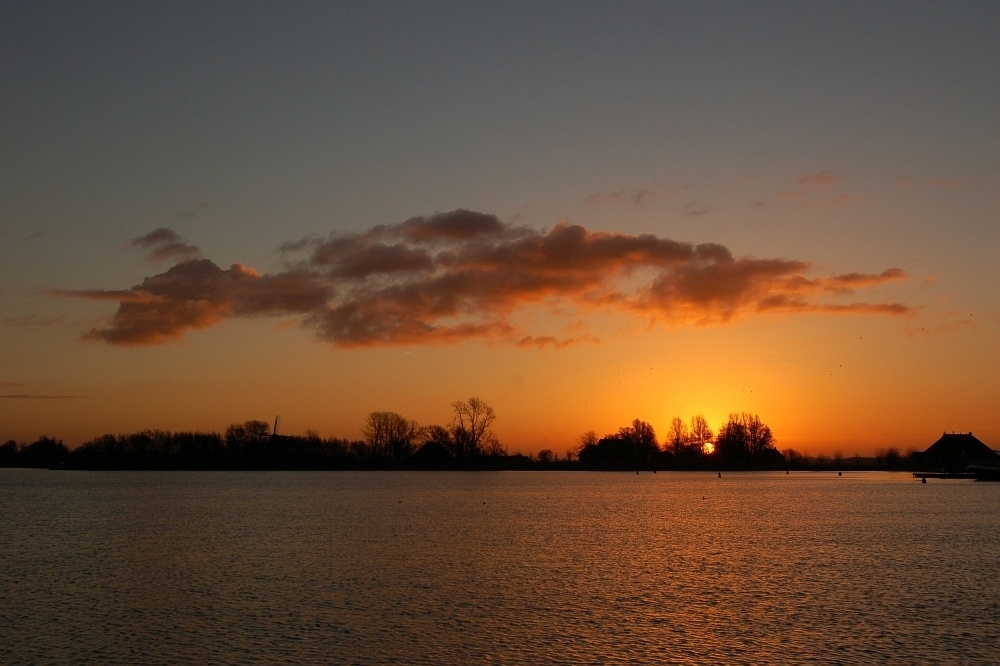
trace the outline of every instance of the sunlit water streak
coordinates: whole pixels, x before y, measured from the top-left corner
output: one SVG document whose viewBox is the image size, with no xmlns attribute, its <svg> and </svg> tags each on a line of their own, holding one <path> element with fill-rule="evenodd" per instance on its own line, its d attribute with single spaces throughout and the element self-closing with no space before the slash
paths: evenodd
<svg viewBox="0 0 1000 666">
<path fill-rule="evenodd" d="M 573 664 L 821 662 L 991 662 L 1000 658 L 1000 484 L 935 479 L 924 485 L 902 474 L 733 474 L 501 473 L 108 473 L 0 470 L 0 662 L 7 664 L 143 663 L 542 663 Z"/>
</svg>

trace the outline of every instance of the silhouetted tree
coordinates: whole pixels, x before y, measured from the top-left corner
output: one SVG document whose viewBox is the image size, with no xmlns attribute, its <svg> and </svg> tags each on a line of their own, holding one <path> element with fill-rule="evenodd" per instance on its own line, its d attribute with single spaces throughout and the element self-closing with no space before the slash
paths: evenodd
<svg viewBox="0 0 1000 666">
<path fill-rule="evenodd" d="M 746 432 L 737 414 L 730 414 L 728 421 L 720 428 L 715 445 L 715 453 L 720 459 L 730 463 L 737 462 L 744 462 L 748 457 L 746 438 Z"/>
<path fill-rule="evenodd" d="M 271 427 L 268 422 L 261 420 L 248 420 L 241 424 L 232 424 L 226 429 L 225 438 L 227 446 L 248 442 L 262 441 L 268 439 L 271 433 Z"/>
<path fill-rule="evenodd" d="M 573 453 L 578 457 L 583 450 L 589 447 L 593 448 L 597 445 L 599 438 L 594 430 L 589 430 L 580 435 L 577 440 L 578 444 Z"/>
<path fill-rule="evenodd" d="M 686 424 L 678 417 L 674 417 L 671 422 L 670 429 L 668 433 L 667 445 L 675 457 L 680 457 L 685 453 L 690 441 L 690 434 Z"/>
<path fill-rule="evenodd" d="M 355 440 L 357 441 L 352 441 L 348 444 L 348 448 L 350 456 L 360 460 L 370 457 L 370 448 L 366 442 L 361 440 Z"/>
<path fill-rule="evenodd" d="M 592 444 L 587 436 L 588 443 L 583 445 L 578 454 L 579 460 L 586 465 L 621 467 L 646 466 L 652 463 L 660 453 L 653 426 L 636 418 L 631 425 L 620 428 L 616 434 L 607 436 Z"/>
<path fill-rule="evenodd" d="M 420 433 L 419 425 L 414 421 L 406 419 L 397 413 L 387 411 L 371 412 L 367 417 L 362 431 L 373 455 L 384 458 L 390 458 L 398 460 L 405 458 L 412 454 L 416 440 Z"/>
<path fill-rule="evenodd" d="M 496 413 L 486 402 L 476 397 L 463 401 L 452 402 L 453 418 L 450 429 L 457 457 L 469 457 L 479 455 L 484 452 L 483 445 L 489 443 L 491 449 L 495 450 L 499 447 L 499 443 L 490 431 L 490 427 L 496 418 Z"/>
<path fill-rule="evenodd" d="M 152 469 L 164 466 L 165 460 L 175 453 L 175 444 L 171 434 L 165 431 L 149 429 L 126 435 L 122 435 L 117 438 L 120 455 L 124 455 L 128 460 L 128 466 L 133 468 Z"/>
<path fill-rule="evenodd" d="M 784 458 L 789 469 L 805 469 L 808 465 L 808 459 L 801 453 L 794 449 L 789 448 L 781 451 Z"/>
<path fill-rule="evenodd" d="M 434 444 L 435 447 L 447 452 L 451 456 L 455 456 L 454 444 L 449 429 L 440 425 L 431 425 L 424 428 L 421 433 L 421 445 Z"/>
<path fill-rule="evenodd" d="M 318 447 L 319 455 L 326 461 L 345 460 L 351 457 L 351 451 L 350 442 L 337 438 L 329 438 L 321 441 Z"/>
<path fill-rule="evenodd" d="M 891 469 L 899 467 L 902 457 L 899 449 L 895 447 L 890 447 L 888 448 L 880 448 L 876 449 L 876 458 L 880 465 L 883 465 Z"/>
<path fill-rule="evenodd" d="M 241 424 L 231 424 L 227 429 L 225 435 L 226 446 L 231 455 L 235 455 L 242 465 L 258 466 L 262 465 L 271 433 L 271 427 L 268 422 L 260 420 L 248 420 Z"/>
<path fill-rule="evenodd" d="M 647 459 L 660 452 L 655 431 L 652 425 L 637 418 L 635 418 L 630 426 L 619 428 L 618 437 L 632 446 L 637 459 Z"/>
<path fill-rule="evenodd" d="M 84 443 L 73 451 L 72 457 L 74 466 L 90 469 L 106 468 L 119 465 L 111 463 L 116 458 L 121 459 L 117 437 L 110 434 L 105 434 Z"/>
<path fill-rule="evenodd" d="M 173 464 L 170 466 L 185 469 L 216 469 L 225 466 L 225 447 L 222 437 L 217 433 L 189 432 L 175 433 L 172 437 Z"/>
<path fill-rule="evenodd" d="M 492 431 L 488 431 L 483 437 L 479 446 L 480 450 L 486 455 L 492 457 L 503 457 L 507 455 L 506 447 L 502 444 L 498 437 Z"/>
<path fill-rule="evenodd" d="M 774 439 L 769 427 L 761 422 L 758 416 L 747 413 L 739 414 L 730 414 L 728 421 L 720 430 L 716 443 L 716 453 L 725 462 L 734 464 L 757 463 L 767 460 L 773 460 L 773 455 L 778 453 L 774 446 Z"/>
<path fill-rule="evenodd" d="M 691 418 L 690 437 L 691 447 L 696 455 L 704 454 L 705 450 L 705 446 L 712 442 L 713 432 L 709 426 L 706 419 L 703 415 L 697 415 Z"/>
<path fill-rule="evenodd" d="M 27 445 L 19 450 L 18 461 L 19 466 L 25 467 L 48 468 L 63 466 L 69 457 L 69 451 L 62 441 L 44 436 L 34 442 Z"/>
<path fill-rule="evenodd" d="M 12 439 L 0 446 L 0 467 L 13 467 L 17 466 L 18 456 L 18 446 L 16 441 Z"/>
</svg>

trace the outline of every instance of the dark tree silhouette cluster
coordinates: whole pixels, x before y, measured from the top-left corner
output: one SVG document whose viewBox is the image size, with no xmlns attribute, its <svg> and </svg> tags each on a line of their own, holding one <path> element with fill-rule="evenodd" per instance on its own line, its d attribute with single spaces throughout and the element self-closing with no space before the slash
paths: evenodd
<svg viewBox="0 0 1000 666">
<path fill-rule="evenodd" d="M 224 433 L 145 430 L 138 433 L 100 436 L 72 450 L 56 439 L 44 436 L 31 443 L 8 441 L 0 446 L 0 466 L 73 469 L 224 470 L 274 469 L 576 469 L 601 470 L 790 469 L 900 469 L 914 458 L 895 449 L 879 450 L 875 459 L 863 459 L 857 455 L 845 462 L 843 454 L 810 458 L 790 448 L 779 452 L 771 429 L 756 414 L 732 413 L 715 435 L 703 415 L 697 415 L 687 423 L 675 416 L 661 445 L 653 426 L 639 418 L 601 438 L 592 430 L 580 436 L 577 447 L 561 458 L 548 448 L 534 456 L 509 455 L 491 428 L 498 415 L 486 401 L 476 397 L 451 403 L 452 419 L 448 424 L 423 426 L 392 411 L 370 412 L 361 426 L 362 439 L 322 438 L 312 430 L 301 436 L 280 435 L 263 419 L 231 424 Z"/>
<path fill-rule="evenodd" d="M 672 421 L 668 435 L 662 447 L 658 443 L 652 426 L 637 418 L 630 425 L 620 428 L 618 432 L 599 439 L 591 430 L 581 436 L 577 455 L 582 466 L 592 469 L 695 469 L 710 467 L 751 468 L 781 468 L 784 464 L 784 457 L 776 448 L 771 429 L 755 415 L 733 413 L 715 438 L 704 417 L 699 415 L 692 418 L 690 426 L 676 416 Z"/>
<path fill-rule="evenodd" d="M 62 441 L 44 436 L 34 442 L 20 445 L 12 439 L 0 446 L 0 467 L 50 468 L 63 466 L 69 458 L 71 453 Z"/>
<path fill-rule="evenodd" d="M 361 429 L 364 439 L 348 440 L 335 438 L 321 439 L 314 431 L 302 436 L 279 435 L 265 420 L 252 420 L 231 424 L 224 434 L 151 430 L 121 435 L 104 434 L 71 451 L 60 441 L 44 437 L 28 445 L 9 441 L 0 447 L 0 466 L 78 469 L 191 469 L 316 469 L 491 468 L 524 465 L 528 459 L 522 456 L 509 457 L 491 428 L 496 418 L 494 409 L 479 397 L 452 403 L 453 419 L 449 425 L 424 427 L 393 412 L 383 411 L 369 413 Z"/>
<path fill-rule="evenodd" d="M 729 466 L 739 466 L 752 465 L 763 466 L 784 465 L 784 458 L 776 448 L 770 428 L 760 420 L 758 416 L 746 413 L 730 415 L 729 419 L 720 430 L 715 443 L 714 455 Z"/>
<path fill-rule="evenodd" d="M 600 466 L 638 468 L 654 467 L 661 463 L 662 451 L 659 446 L 654 428 L 648 423 L 637 418 L 630 425 L 620 428 L 617 433 L 609 435 L 594 442 L 585 444 L 578 453 L 579 461 L 588 466 Z"/>
</svg>

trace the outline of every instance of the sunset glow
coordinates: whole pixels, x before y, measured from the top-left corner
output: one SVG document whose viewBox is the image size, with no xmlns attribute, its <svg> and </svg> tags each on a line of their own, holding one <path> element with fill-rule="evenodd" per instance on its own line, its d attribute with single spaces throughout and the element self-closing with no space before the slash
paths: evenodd
<svg viewBox="0 0 1000 666">
<path fill-rule="evenodd" d="M 452 401 L 479 395 L 497 410 L 496 433 L 510 452 L 570 451 L 583 432 L 612 433 L 637 418 L 650 422 L 663 441 L 672 420 L 703 416 L 715 432 L 731 413 L 755 413 L 773 429 L 778 448 L 817 454 L 871 455 L 878 447 L 924 448 L 944 431 L 969 431 L 1000 449 L 1000 271 L 998 267 L 1000 10 L 996 4 L 842 6 L 640 3 L 623 7 L 599 4 L 324 5 L 212 7 L 96 4 L 12 6 L 0 26 L 3 159 L 0 187 L 0 441 L 55 437 L 72 447 L 103 434 L 153 429 L 221 432 L 231 423 L 280 416 L 283 432 L 359 439 L 366 414 L 386 409 L 426 425 L 448 423 Z"/>
</svg>

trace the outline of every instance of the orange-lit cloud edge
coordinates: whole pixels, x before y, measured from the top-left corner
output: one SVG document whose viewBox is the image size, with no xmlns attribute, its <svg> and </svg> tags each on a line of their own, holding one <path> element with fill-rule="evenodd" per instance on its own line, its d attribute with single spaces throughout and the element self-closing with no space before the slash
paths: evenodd
<svg viewBox="0 0 1000 666">
<path fill-rule="evenodd" d="M 176 260 L 172 267 L 130 288 L 114 290 L 51 290 L 54 295 L 118 302 L 118 308 L 105 326 L 85 332 L 81 339 L 125 346 L 145 346 L 180 340 L 188 331 L 207 328 L 227 319 L 265 316 L 294 317 L 320 340 L 341 348 L 434 344 L 481 340 L 519 345 L 560 347 L 596 339 L 587 333 L 565 337 L 517 328 L 511 321 L 515 313 L 529 307 L 545 307 L 561 313 L 601 310 L 651 317 L 672 326 L 707 326 L 761 314 L 804 313 L 911 316 L 916 308 L 900 302 L 870 302 L 853 299 L 857 292 L 908 278 L 900 268 L 888 268 L 876 274 L 854 272 L 814 277 L 807 260 L 736 257 L 722 244 L 693 244 L 654 236 L 592 231 L 578 225 L 560 224 L 545 232 L 503 223 L 496 216 L 462 209 L 375 227 L 362 233 L 307 238 L 283 244 L 284 270 L 264 275 L 240 263 L 223 270 L 170 229 L 162 228 L 134 240 L 127 247 L 146 251 L 152 261 Z"/>
</svg>

